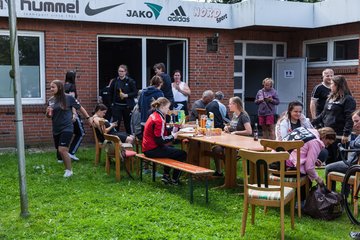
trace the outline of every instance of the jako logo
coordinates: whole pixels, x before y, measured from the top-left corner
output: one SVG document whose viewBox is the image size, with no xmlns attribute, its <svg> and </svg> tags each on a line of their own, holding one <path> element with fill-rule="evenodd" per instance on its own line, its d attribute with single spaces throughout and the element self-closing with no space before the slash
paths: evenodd
<svg viewBox="0 0 360 240">
<path fill-rule="evenodd" d="M 180 6 L 176 9 L 175 9 L 173 13 L 172 12 L 168 18 L 168 21 L 181 22 L 190 22 L 190 18 L 188 17 L 187 16 L 184 11 L 182 7 L 183 6 Z"/>
<path fill-rule="evenodd" d="M 152 11 L 131 10 L 127 10 L 127 12 L 126 16 L 129 17 L 146 18 L 151 18 L 154 16 L 155 16 L 155 20 L 158 18 L 163 7 L 159 5 L 151 3 L 144 2 L 146 3 L 143 4 L 146 4 Z"/>
<path fill-rule="evenodd" d="M 4 3 L 8 4 L 8 0 L 0 0 L 0 10 L 1 10 L 5 9 L 4 5 L 6 5 Z"/>
</svg>

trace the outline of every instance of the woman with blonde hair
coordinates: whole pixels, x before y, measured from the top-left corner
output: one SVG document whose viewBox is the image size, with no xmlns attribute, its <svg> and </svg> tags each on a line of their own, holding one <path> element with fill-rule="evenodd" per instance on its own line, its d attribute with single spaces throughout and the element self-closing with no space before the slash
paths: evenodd
<svg viewBox="0 0 360 240">
<path fill-rule="evenodd" d="M 151 105 L 153 112 L 148 118 L 145 124 L 142 143 L 142 150 L 145 156 L 152 158 L 169 158 L 184 162 L 186 161 L 187 155 L 185 151 L 167 145 L 178 137 L 178 132 L 172 131 L 170 135 L 166 130 L 166 115 L 169 111 L 170 105 L 170 101 L 166 97 L 161 97 L 152 102 Z M 170 167 L 164 167 L 164 173 L 162 179 L 162 181 L 166 184 L 180 185 L 179 179 L 181 172 L 175 169 L 173 171 L 172 177 L 170 177 Z"/>
<path fill-rule="evenodd" d="M 251 135 L 252 133 L 252 129 L 249 116 L 245 110 L 243 109 L 243 105 L 242 100 L 238 97 L 237 96 L 229 99 L 229 110 L 234 113 L 233 114 L 232 121 L 231 119 L 230 124 L 224 127 L 224 131 L 227 133 L 238 135 Z M 213 152 L 215 156 L 214 157 L 215 167 L 216 169 L 214 174 L 212 175 L 218 177 L 222 177 L 223 175 L 221 168 L 220 160 L 217 156 L 220 154 L 224 154 L 224 148 L 220 146 L 216 145 L 212 148 L 212 152 Z"/>
<path fill-rule="evenodd" d="M 264 87 L 258 91 L 256 95 L 255 102 L 258 106 L 258 120 L 263 132 L 263 137 L 269 139 L 275 139 L 275 134 L 274 130 L 275 124 L 275 119 L 276 107 L 279 103 L 278 95 L 276 91 L 273 87 L 273 80 L 270 78 L 265 78 L 262 83 Z"/>
</svg>

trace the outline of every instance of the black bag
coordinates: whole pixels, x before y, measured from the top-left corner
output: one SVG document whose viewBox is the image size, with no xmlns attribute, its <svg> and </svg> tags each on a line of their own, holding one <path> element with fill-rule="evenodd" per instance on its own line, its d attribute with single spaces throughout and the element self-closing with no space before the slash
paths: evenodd
<svg viewBox="0 0 360 240">
<path fill-rule="evenodd" d="M 343 200 L 341 194 L 328 190 L 326 186 L 317 184 L 316 186 L 312 187 L 306 200 L 305 207 L 304 205 L 303 212 L 313 218 L 327 220 L 331 220 L 340 217 L 343 211 L 342 202 Z"/>
</svg>

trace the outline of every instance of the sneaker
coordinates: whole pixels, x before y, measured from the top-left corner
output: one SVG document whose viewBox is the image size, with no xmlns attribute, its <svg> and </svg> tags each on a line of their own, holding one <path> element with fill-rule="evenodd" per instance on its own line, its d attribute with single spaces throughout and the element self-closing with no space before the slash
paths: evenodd
<svg viewBox="0 0 360 240">
<path fill-rule="evenodd" d="M 360 232 L 350 232 L 349 234 L 352 239 L 360 240 Z"/>
<path fill-rule="evenodd" d="M 75 161 L 79 161 L 79 158 L 72 154 L 68 153 L 69 157 L 73 160 Z"/>
<path fill-rule="evenodd" d="M 172 180 L 169 175 L 163 175 L 161 181 L 165 184 L 172 184 Z"/>
<path fill-rule="evenodd" d="M 62 159 L 58 159 L 57 162 L 59 163 L 63 163 L 63 160 Z"/>
<path fill-rule="evenodd" d="M 66 169 L 64 175 L 65 178 L 71 177 L 73 174 L 72 170 L 70 170 Z"/>
<path fill-rule="evenodd" d="M 221 171 L 221 173 L 218 173 L 216 170 L 213 174 L 214 177 L 224 177 L 224 175 Z"/>
</svg>

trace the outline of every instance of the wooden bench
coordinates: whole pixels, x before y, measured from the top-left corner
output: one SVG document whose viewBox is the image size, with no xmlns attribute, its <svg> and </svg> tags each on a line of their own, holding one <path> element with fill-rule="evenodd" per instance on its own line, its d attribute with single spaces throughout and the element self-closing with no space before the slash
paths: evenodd
<svg viewBox="0 0 360 240">
<path fill-rule="evenodd" d="M 190 199 L 190 203 L 193 203 L 193 178 L 192 180 L 193 175 L 196 176 L 204 176 L 205 178 L 206 191 L 205 193 L 206 199 L 206 203 L 208 203 L 208 175 L 213 174 L 215 170 L 213 170 L 198 166 L 187 163 L 181 162 L 173 159 L 167 158 L 151 158 L 147 157 L 143 154 L 136 154 L 137 158 L 140 159 L 140 178 L 142 182 L 142 177 L 143 161 L 153 162 L 152 180 L 155 181 L 156 164 L 158 164 L 176 169 L 185 172 L 189 174 L 189 181 Z"/>
</svg>

